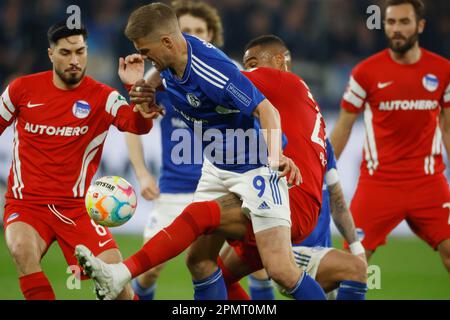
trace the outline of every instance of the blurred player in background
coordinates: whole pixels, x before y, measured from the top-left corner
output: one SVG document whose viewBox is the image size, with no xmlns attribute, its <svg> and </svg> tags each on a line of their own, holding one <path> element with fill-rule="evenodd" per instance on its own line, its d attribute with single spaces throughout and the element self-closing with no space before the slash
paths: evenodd
<svg viewBox="0 0 450 320">
<path fill-rule="evenodd" d="M 161 174 L 158 184 L 148 170 L 145 163 L 144 154 L 141 137 L 133 134 L 127 134 L 126 137 L 131 161 L 140 185 L 142 196 L 147 200 L 155 200 L 153 209 L 149 216 L 147 224 L 144 230 L 144 243 L 173 221 L 193 199 L 194 193 L 201 175 L 202 164 L 194 162 L 194 147 L 191 151 L 190 163 L 175 164 L 171 150 L 180 142 L 170 140 L 175 129 L 183 129 L 188 130 L 192 142 L 195 138 L 193 132 L 185 123 L 180 115 L 174 110 L 166 92 L 158 91 L 156 95 L 157 104 L 164 107 L 165 114 L 160 123 L 161 129 L 162 159 L 162 167 Z M 223 46 L 223 31 L 221 21 L 216 9 L 203 2 L 183 1 L 175 1 L 171 3 L 176 13 L 181 31 L 198 37 L 218 47 Z M 141 300 L 150 300 L 154 298 L 156 282 L 164 265 L 160 265 L 132 280 L 132 287 Z M 146 77 L 157 71 L 153 68 L 147 73 Z"/>
<path fill-rule="evenodd" d="M 369 259 L 378 246 L 385 244 L 387 236 L 402 220 L 406 220 L 413 231 L 439 253 L 446 268 L 450 273 L 450 231 L 449 216 L 450 196 L 448 183 L 444 175 L 445 167 L 442 154 L 441 138 L 450 156 L 450 64 L 448 60 L 420 47 L 418 39 L 425 26 L 423 1 L 419 0 L 387 0 L 384 24 L 389 47 L 363 61 L 353 69 L 347 89 L 343 97 L 341 113 L 331 135 L 331 140 L 338 158 L 344 149 L 358 115 L 363 111 L 366 133 L 363 157 L 359 182 L 350 207 L 357 227 L 361 228 L 364 235 L 363 244 Z"/>
<path fill-rule="evenodd" d="M 49 49 L 48 54 L 54 70 L 20 77 L 12 81 L 0 97 L 0 134 L 10 125 L 14 125 L 13 159 L 8 182 L 4 220 L 4 226 L 6 242 L 17 269 L 21 289 L 26 299 L 56 299 L 52 287 L 41 268 L 41 260 L 52 243 L 57 241 L 69 265 L 76 265 L 77 261 L 73 255 L 75 244 L 84 243 L 101 259 L 108 262 L 120 262 L 122 258 L 113 237 L 107 229 L 94 223 L 87 214 L 84 203 L 85 193 L 99 164 L 103 146 L 110 125 L 116 126 L 119 130 L 143 134 L 148 133 L 152 126 L 151 121 L 134 112 L 125 99 L 115 90 L 85 75 L 87 63 L 87 31 L 83 26 L 79 29 L 69 29 L 64 21 L 51 26 L 48 32 Z M 134 83 L 142 77 L 144 69 L 143 60 L 138 57 L 132 60 L 120 58 L 119 74 L 123 83 Z M 126 286 L 118 298 L 133 299 L 133 293 L 130 286 Z"/>
<path fill-rule="evenodd" d="M 327 164 L 321 210 L 316 226 L 306 239 L 300 242 L 295 242 L 293 251 L 296 262 L 321 285 L 326 293 L 338 288 L 337 299 L 361 300 L 365 298 L 367 266 L 365 260 L 364 249 L 358 240 L 352 217 L 347 207 L 339 181 L 333 149 L 330 143 L 326 140 L 327 158 Z M 303 141 L 293 138 L 294 130 L 301 123 L 299 119 L 293 118 L 293 113 L 303 114 L 302 108 L 308 108 L 309 101 L 314 101 L 311 93 L 303 80 L 285 72 L 289 70 L 290 53 L 282 39 L 272 35 L 265 35 L 250 41 L 246 47 L 243 62 L 246 70 L 263 67 L 250 72 L 245 73 L 268 98 L 274 102 L 275 107 L 279 108 L 283 129 L 287 136 L 288 142 L 286 149 L 295 149 L 302 150 L 300 154 L 307 152 Z M 265 300 L 274 298 L 272 285 L 265 272 L 262 270 L 250 277 L 249 286 L 251 298 Z M 352 244 L 352 255 L 342 251 L 332 248 L 330 226 L 330 204 L 333 220 L 346 241 Z M 221 254 L 224 271 L 226 281 L 233 277 L 237 280 L 237 274 L 233 274 L 236 264 L 236 260 L 239 250 L 235 252 L 228 249 Z M 229 297 L 233 299 L 246 299 L 245 295 L 237 282 L 228 284 Z M 291 215 L 300 217 L 304 219 L 308 214 L 291 205 Z M 301 187 L 311 192 L 312 179 L 304 178 Z M 298 82 L 295 90 L 289 91 L 289 76 Z M 290 189 L 290 196 L 291 203 L 296 203 L 295 189 Z M 307 172 L 309 169 L 299 163 L 300 172 Z M 304 227 L 307 223 L 300 221 L 299 225 Z M 267 70 L 268 67 L 278 70 L 278 72 Z M 287 106 L 292 106 L 290 111 L 286 112 Z"/>
</svg>

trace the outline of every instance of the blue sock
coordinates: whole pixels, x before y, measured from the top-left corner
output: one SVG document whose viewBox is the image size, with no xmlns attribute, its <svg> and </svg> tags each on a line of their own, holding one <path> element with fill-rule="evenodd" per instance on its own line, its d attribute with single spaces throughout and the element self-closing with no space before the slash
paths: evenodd
<svg viewBox="0 0 450 320">
<path fill-rule="evenodd" d="M 294 288 L 288 294 L 292 295 L 296 300 L 326 300 L 326 296 L 323 290 L 317 282 L 304 271 L 301 277 Z"/>
<path fill-rule="evenodd" d="M 135 294 L 139 297 L 140 300 L 153 300 L 155 295 L 156 283 L 152 285 L 152 286 L 148 288 L 144 288 L 138 283 L 137 278 L 134 278 L 131 283 L 133 289 Z"/>
<path fill-rule="evenodd" d="M 355 281 L 345 280 L 340 283 L 340 287 L 339 287 L 337 296 L 336 300 L 365 300 L 365 295 L 367 291 L 367 285 L 364 283 Z"/>
<path fill-rule="evenodd" d="M 248 280 L 250 295 L 252 300 L 275 300 L 275 296 L 273 287 L 272 282 L 270 279 L 261 280 L 257 279 L 250 275 L 248 276 Z"/>
<path fill-rule="evenodd" d="M 221 269 L 219 267 L 212 275 L 203 280 L 193 281 L 194 289 L 194 300 L 227 300 L 228 297 L 226 287 L 222 273 Z"/>
</svg>

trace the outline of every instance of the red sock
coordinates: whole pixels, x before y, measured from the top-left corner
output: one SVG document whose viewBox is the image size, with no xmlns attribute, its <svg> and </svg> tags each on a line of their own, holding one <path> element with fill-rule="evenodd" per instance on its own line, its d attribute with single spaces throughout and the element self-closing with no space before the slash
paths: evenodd
<svg viewBox="0 0 450 320">
<path fill-rule="evenodd" d="M 20 286 L 22 292 L 26 300 L 55 300 L 55 295 L 51 286 L 45 274 L 41 271 L 42 272 L 37 272 L 27 275 L 23 276 L 19 278 Z"/>
<path fill-rule="evenodd" d="M 138 295 L 136 294 L 134 294 L 133 299 L 134 300 L 140 300 Z"/>
<path fill-rule="evenodd" d="M 165 228 L 158 233 L 143 246 L 141 250 L 123 262 L 128 268 L 133 278 L 150 269 L 176 256 L 182 252 L 201 235 L 210 233 L 216 229 L 220 224 L 220 208 L 215 201 L 209 201 L 207 202 L 198 202 L 188 205 L 181 214 L 174 221 L 171 225 Z"/>
<path fill-rule="evenodd" d="M 222 271 L 222 274 L 226 285 L 228 297 L 229 300 L 251 300 L 249 296 L 245 290 L 242 287 L 239 282 L 240 278 L 234 276 L 228 269 L 224 264 L 221 258 L 219 257 L 217 261 L 218 266 L 219 266 Z"/>
</svg>

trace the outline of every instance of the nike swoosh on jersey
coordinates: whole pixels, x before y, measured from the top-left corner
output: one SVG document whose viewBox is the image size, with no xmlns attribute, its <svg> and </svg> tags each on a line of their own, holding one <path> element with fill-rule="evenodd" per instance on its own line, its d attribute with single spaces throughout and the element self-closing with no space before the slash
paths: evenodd
<svg viewBox="0 0 450 320">
<path fill-rule="evenodd" d="M 37 104 L 31 104 L 31 101 L 29 101 L 27 105 L 28 108 L 32 108 L 44 105 L 43 103 Z"/>
<path fill-rule="evenodd" d="M 103 247 L 108 243 L 114 239 L 110 239 L 104 242 L 99 242 L 98 245 L 99 243 L 99 247 Z"/>
<path fill-rule="evenodd" d="M 378 89 L 383 89 L 387 87 L 393 83 L 395 81 L 389 81 L 391 82 L 387 82 L 381 83 L 380 81 L 377 85 Z"/>
</svg>

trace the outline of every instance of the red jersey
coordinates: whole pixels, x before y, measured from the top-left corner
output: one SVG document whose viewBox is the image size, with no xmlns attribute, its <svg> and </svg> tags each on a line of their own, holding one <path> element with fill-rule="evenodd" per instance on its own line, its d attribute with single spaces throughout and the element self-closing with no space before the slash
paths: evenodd
<svg viewBox="0 0 450 320">
<path fill-rule="evenodd" d="M 413 179 L 441 173 L 446 169 L 442 157 L 441 132 L 439 126 L 439 115 L 441 108 L 450 108 L 450 64 L 448 60 L 422 48 L 420 61 L 407 65 L 398 64 L 390 57 L 388 49 L 381 52 L 370 57 L 356 66 L 353 71 L 341 104 L 342 108 L 350 112 L 358 113 L 364 111 L 365 128 L 366 132 L 361 170 L 361 178 L 367 178 L 394 179 L 398 180 Z"/>
<path fill-rule="evenodd" d="M 140 134 L 148 133 L 152 126 L 152 121 L 144 119 L 139 113 L 134 113 L 124 97 L 113 89 L 86 76 L 78 87 L 72 90 L 61 90 L 52 83 L 52 71 L 47 71 L 18 78 L 11 83 L 2 94 L 0 102 L 0 134 L 12 123 L 14 128 L 13 157 L 6 196 L 7 201 L 26 201 L 30 203 L 63 205 L 78 204 L 84 201 L 85 192 L 99 165 L 104 142 L 111 123 L 120 130 Z"/>
<path fill-rule="evenodd" d="M 268 68 L 258 68 L 250 72 L 243 72 L 274 106 L 280 112 L 282 130 L 287 138 L 287 144 L 284 150 L 284 154 L 288 157 L 292 159 L 299 168 L 304 182 L 298 186 L 314 199 L 321 205 L 322 199 L 322 187 L 325 169 L 326 169 L 325 124 L 319 108 L 307 86 L 301 78 L 292 73 L 279 71 L 279 70 Z"/>
</svg>

